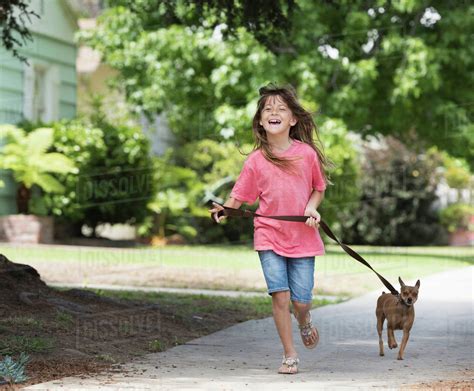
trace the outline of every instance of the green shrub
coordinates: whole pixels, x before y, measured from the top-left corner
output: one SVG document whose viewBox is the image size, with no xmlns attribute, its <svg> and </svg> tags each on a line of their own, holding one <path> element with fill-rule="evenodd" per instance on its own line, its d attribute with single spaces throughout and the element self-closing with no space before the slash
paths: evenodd
<svg viewBox="0 0 474 391">
<path fill-rule="evenodd" d="M 446 229 L 450 232 L 454 232 L 458 230 L 465 230 L 474 231 L 474 207 L 471 205 L 460 203 L 452 204 L 440 211 L 440 218 L 441 222 Z"/>
<path fill-rule="evenodd" d="M 393 137 L 387 137 L 381 139 L 386 145 L 382 147 L 373 147 L 366 145 L 364 149 L 363 175 L 360 182 L 362 193 L 359 206 L 353 214 L 349 214 L 345 216 L 343 239 L 346 243 L 380 245 L 434 245 L 447 243 L 447 232 L 440 224 L 438 214 L 433 206 L 437 200 L 436 189 L 441 178 L 438 167 L 442 165 L 441 157 L 437 154 L 425 154 L 415 152 Z"/>
<path fill-rule="evenodd" d="M 334 167 L 329 171 L 330 179 L 333 184 L 327 186 L 324 199 L 321 205 L 318 209 L 323 220 L 330 226 L 332 231 L 337 235 L 341 235 L 343 225 L 345 221 L 345 216 L 353 214 L 358 207 L 361 192 L 360 185 L 360 164 L 356 149 L 354 147 L 353 142 L 349 137 L 348 131 L 343 121 L 327 118 L 321 120 L 320 133 L 323 141 L 327 157 L 334 163 Z M 323 234 L 322 239 L 328 242 L 333 242 Z"/>
<path fill-rule="evenodd" d="M 220 142 L 209 139 L 204 139 L 186 144 L 183 148 L 177 149 L 174 154 L 173 159 L 178 165 L 192 169 L 195 173 L 199 185 L 196 184 L 193 198 L 194 206 L 190 211 L 188 221 L 196 230 L 195 243 L 212 243 L 241 242 L 248 243 L 253 238 L 253 227 L 251 219 L 228 219 L 222 224 L 217 225 L 210 218 L 208 211 L 211 199 L 225 201 L 231 190 L 246 158 L 244 154 L 250 152 L 253 147 L 249 144 L 245 144 L 240 147 L 242 154 L 233 142 Z M 256 205 L 252 206 L 244 205 L 244 207 L 255 211 Z"/>
<path fill-rule="evenodd" d="M 443 164 L 445 168 L 445 175 L 446 181 L 449 187 L 460 190 L 463 189 L 468 188 L 471 183 L 472 179 L 472 175 L 469 169 L 468 163 L 463 159 L 455 158 L 451 156 L 446 152 L 442 150 L 441 155 L 443 160 Z M 436 149 L 433 147 L 434 151 Z"/>
<path fill-rule="evenodd" d="M 149 215 L 141 225 L 138 230 L 140 235 L 145 236 L 156 234 L 163 237 L 173 233 L 178 233 L 184 236 L 188 241 L 192 241 L 197 232 L 192 225 L 192 219 L 189 218 L 191 212 L 195 209 L 197 194 L 201 194 L 202 186 L 200 182 L 197 178 L 196 172 L 191 169 L 174 165 L 170 157 L 173 149 L 169 149 L 165 155 L 161 157 L 155 157 L 153 160 L 153 180 L 156 185 L 156 192 L 153 198 L 149 201 L 147 206 Z"/>
<path fill-rule="evenodd" d="M 58 178 L 65 188 L 64 194 L 43 194 L 32 201 L 32 209 L 57 217 L 59 222 L 75 225 L 75 234 L 80 233 L 80 225 L 86 224 L 94 229 L 99 223 L 142 223 L 150 212 L 145 208 L 156 192 L 156 185 L 153 179 L 153 170 L 149 141 L 140 128 L 121 124 L 115 125 L 109 122 L 101 112 L 101 108 L 97 107 L 91 119 L 62 120 L 51 124 L 54 131 L 54 140 L 52 150 L 68 156 L 75 164 L 79 171 L 78 175 L 58 175 Z"/>
<path fill-rule="evenodd" d="M 63 120 L 49 124 L 54 130 L 54 134 L 53 149 L 64 154 L 73 160 L 79 171 L 78 175 L 64 175 L 60 177 L 60 181 L 64 185 L 65 189 L 64 193 L 60 195 L 44 194 L 39 194 L 32 201 L 30 205 L 33 211 L 37 214 L 53 215 L 61 221 L 65 221 L 82 224 L 85 218 L 87 211 L 82 205 L 77 193 L 79 180 L 89 172 L 94 171 L 94 167 L 100 167 L 105 157 L 106 147 L 103 140 L 104 138 L 102 130 L 89 124 L 77 119 L 71 120 Z M 22 123 L 25 129 L 33 129 L 37 124 Z"/>
<path fill-rule="evenodd" d="M 17 193 L 17 204 L 18 212 L 26 214 L 29 213 L 29 204 L 31 199 L 32 187 L 36 186 L 42 189 L 49 194 L 59 193 L 60 194 L 64 192 L 65 188 L 55 175 L 59 176 L 69 175 L 72 173 L 77 174 L 77 169 L 72 160 L 62 153 L 52 152 L 48 152 L 53 142 L 53 138 L 54 130 L 48 127 L 37 128 L 28 133 L 22 129 L 11 125 L 2 125 L 0 128 L 0 139 L 6 140 L 6 144 L 0 152 L 0 169 L 12 170 L 11 171 L 15 180 L 19 185 L 19 189 Z"/>
</svg>

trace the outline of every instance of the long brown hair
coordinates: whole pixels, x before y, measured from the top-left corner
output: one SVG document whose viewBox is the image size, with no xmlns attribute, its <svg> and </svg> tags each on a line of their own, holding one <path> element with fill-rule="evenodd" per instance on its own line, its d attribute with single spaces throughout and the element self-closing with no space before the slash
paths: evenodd
<svg viewBox="0 0 474 391">
<path fill-rule="evenodd" d="M 274 96 L 279 96 L 287 104 L 293 115 L 297 119 L 297 123 L 290 128 L 289 137 L 298 140 L 309 145 L 316 151 L 321 167 L 321 172 L 327 185 L 332 183 L 327 176 L 326 171 L 335 165 L 325 156 L 323 145 L 320 138 L 319 133 L 311 113 L 302 107 L 298 100 L 295 89 L 289 84 L 285 86 L 279 86 L 271 83 L 266 86 L 259 88 L 260 97 L 257 106 L 257 110 L 253 119 L 253 125 L 254 145 L 253 150 L 261 149 L 263 156 L 269 161 L 284 170 L 289 171 L 293 170 L 292 163 L 294 159 L 290 158 L 281 158 L 274 155 L 271 150 L 264 127 L 260 125 L 261 113 L 269 97 Z M 316 144 L 313 138 L 313 130 L 316 136 L 317 142 Z"/>
</svg>

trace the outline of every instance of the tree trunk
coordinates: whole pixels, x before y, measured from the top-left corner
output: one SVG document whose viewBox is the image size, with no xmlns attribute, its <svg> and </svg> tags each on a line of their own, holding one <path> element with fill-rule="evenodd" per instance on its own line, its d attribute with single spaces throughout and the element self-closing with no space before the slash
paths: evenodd
<svg viewBox="0 0 474 391">
<path fill-rule="evenodd" d="M 158 233 L 160 237 L 164 238 L 165 236 L 165 230 L 166 214 L 162 212 L 162 213 L 159 214 L 158 222 L 159 221 Z"/>
<path fill-rule="evenodd" d="M 28 214 L 29 208 L 29 202 L 31 195 L 31 191 L 23 184 L 25 183 L 21 183 L 18 188 L 17 192 L 17 196 L 16 198 L 18 213 L 21 214 Z"/>
</svg>

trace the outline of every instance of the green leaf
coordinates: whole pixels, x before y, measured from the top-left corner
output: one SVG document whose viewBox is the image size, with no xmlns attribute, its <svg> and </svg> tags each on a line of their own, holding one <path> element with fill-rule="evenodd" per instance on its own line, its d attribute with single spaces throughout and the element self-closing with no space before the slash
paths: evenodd
<svg viewBox="0 0 474 391">
<path fill-rule="evenodd" d="M 53 142 L 53 132 L 54 132 L 52 128 L 38 128 L 31 132 L 27 137 L 27 145 L 26 145 L 28 156 L 36 156 L 46 152 Z"/>
<path fill-rule="evenodd" d="M 1 144 L 3 139 L 7 141 L 12 140 L 18 140 L 24 137 L 24 131 L 21 129 L 13 125 L 7 125 L 9 124 L 5 125 L 1 125 L 0 128 L 0 142 Z"/>
<path fill-rule="evenodd" d="M 67 157 L 62 154 L 53 152 L 52 153 L 48 153 L 41 156 L 36 163 L 36 166 L 43 172 L 50 172 L 61 173 L 65 174 L 68 173 L 75 172 L 75 166 L 73 161 Z"/>
<path fill-rule="evenodd" d="M 64 190 L 64 186 L 57 180 L 52 176 L 51 175 L 42 173 L 43 174 L 38 174 L 35 179 L 35 182 L 47 192 L 62 193 Z"/>
</svg>

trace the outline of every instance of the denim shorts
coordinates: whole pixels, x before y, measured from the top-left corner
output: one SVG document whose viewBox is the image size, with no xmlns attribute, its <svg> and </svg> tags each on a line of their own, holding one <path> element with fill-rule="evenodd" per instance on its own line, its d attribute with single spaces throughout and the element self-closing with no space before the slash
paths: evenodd
<svg viewBox="0 0 474 391">
<path fill-rule="evenodd" d="M 312 303 L 312 292 L 314 285 L 314 274 L 315 256 L 307 257 L 293 258 L 282 256 L 276 253 L 272 250 L 260 250 L 258 253 L 261 263 L 263 272 L 268 289 L 269 296 L 274 292 L 283 291 L 290 291 L 290 299 L 302 303 Z"/>
</svg>

